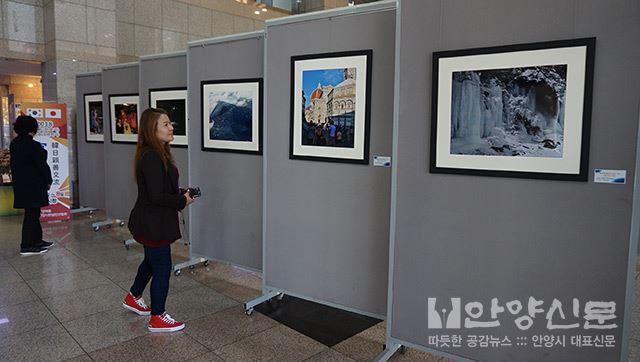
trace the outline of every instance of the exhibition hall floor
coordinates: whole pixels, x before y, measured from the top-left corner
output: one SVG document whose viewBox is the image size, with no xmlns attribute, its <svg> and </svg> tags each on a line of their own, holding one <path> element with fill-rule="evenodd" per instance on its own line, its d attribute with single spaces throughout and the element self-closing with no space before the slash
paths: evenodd
<svg viewBox="0 0 640 362">
<path fill-rule="evenodd" d="M 93 232 L 91 223 L 105 216 L 99 212 L 91 216 L 85 214 L 75 215 L 69 223 L 42 223 L 46 240 L 57 242 L 47 254 L 25 257 L 18 255 L 22 216 L 0 217 L 0 359 L 9 361 L 20 360 L 47 361 L 107 361 L 181 360 L 202 361 L 370 361 L 379 353 L 384 342 L 385 326 L 382 322 L 330 348 L 257 312 L 248 317 L 244 314 L 242 303 L 260 294 L 262 274 L 212 261 L 208 267 L 198 266 L 193 270 L 184 270 L 179 277 L 172 275 L 166 310 L 176 319 L 187 322 L 186 330 L 170 334 L 150 334 L 147 329 L 147 317 L 140 317 L 122 309 L 121 302 L 133 279 L 143 254 L 140 245 L 134 245 L 127 251 L 121 242 L 130 236 L 126 228 L 115 227 Z M 410 349 L 405 355 L 396 356 L 393 361 L 443 361 L 447 360 Z M 188 248 L 178 242 L 173 245 L 173 263 L 187 260 Z M 149 302 L 148 287 L 144 299 Z"/>
</svg>

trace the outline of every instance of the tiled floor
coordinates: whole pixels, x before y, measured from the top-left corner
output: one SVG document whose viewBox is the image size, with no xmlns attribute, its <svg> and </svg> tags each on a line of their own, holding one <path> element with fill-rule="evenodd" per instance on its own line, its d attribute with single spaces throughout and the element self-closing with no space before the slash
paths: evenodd
<svg viewBox="0 0 640 362">
<path fill-rule="evenodd" d="M 17 252 L 20 237 L 21 217 L 0 217 L 0 360 L 47 361 L 296 361 L 370 361 L 381 351 L 385 333 L 384 321 L 330 348 L 256 312 L 249 317 L 244 314 L 241 303 L 260 294 L 261 274 L 214 262 L 207 267 L 199 266 L 193 270 L 185 270 L 179 278 L 173 275 L 166 308 L 175 318 L 189 322 L 185 331 L 171 334 L 149 334 L 146 328 L 147 319 L 125 311 L 121 306 L 121 301 L 129 287 L 142 255 L 142 248 L 134 245 L 127 251 L 121 242 L 130 236 L 125 228 L 104 229 L 96 233 L 91 229 L 91 222 L 104 216 L 97 212 L 92 218 L 87 214 L 74 216 L 71 222 L 44 224 L 45 239 L 58 243 L 43 256 L 20 257 Z M 640 360 L 640 306 L 635 306 L 630 361 Z M 393 361 L 444 361 L 448 360 L 414 350 L 408 350 L 406 354 L 394 357 Z M 174 263 L 187 259 L 188 249 L 177 242 L 173 247 Z"/>
<path fill-rule="evenodd" d="M 91 223 L 105 216 L 99 212 L 91 216 L 86 214 L 74 216 L 69 223 L 44 223 L 45 239 L 55 241 L 56 245 L 47 253 L 40 256 L 20 257 L 17 251 L 20 239 L 21 217 L 0 217 L 0 321 L 0 360 L 49 361 L 159 361 L 369 361 L 381 350 L 385 332 L 383 322 L 331 348 L 256 312 L 249 317 L 244 314 L 242 303 L 260 294 L 261 274 L 240 268 L 213 262 L 207 267 L 199 266 L 192 270 L 186 270 L 178 277 L 172 276 L 166 310 L 178 319 L 189 323 L 184 331 L 171 334 L 150 334 L 146 328 L 147 318 L 135 316 L 121 307 L 121 301 L 130 285 L 143 256 L 141 247 L 135 244 L 127 251 L 121 242 L 130 236 L 125 228 L 115 227 L 93 232 Z M 413 351 L 398 360 L 437 361 L 442 359 L 427 354 Z M 176 242 L 173 247 L 174 263 L 188 259 L 188 248 Z M 148 287 L 144 297 L 149 302 Z"/>
</svg>

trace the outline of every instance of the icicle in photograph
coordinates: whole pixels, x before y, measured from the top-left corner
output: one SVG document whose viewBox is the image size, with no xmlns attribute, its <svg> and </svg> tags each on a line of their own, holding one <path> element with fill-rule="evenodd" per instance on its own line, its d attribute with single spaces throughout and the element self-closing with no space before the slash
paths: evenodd
<svg viewBox="0 0 640 362">
<path fill-rule="evenodd" d="M 450 154 L 562 158 L 563 154 L 564 134 L 564 113 L 567 70 L 567 64 L 541 66 L 454 72 L 452 76 L 451 141 Z"/>
</svg>

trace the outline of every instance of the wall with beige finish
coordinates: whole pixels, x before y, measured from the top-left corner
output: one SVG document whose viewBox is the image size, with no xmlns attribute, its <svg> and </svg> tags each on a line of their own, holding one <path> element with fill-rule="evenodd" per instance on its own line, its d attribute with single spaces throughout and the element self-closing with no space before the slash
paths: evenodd
<svg viewBox="0 0 640 362">
<path fill-rule="evenodd" d="M 43 5 L 43 0 L 14 0 L 10 1 L 4 0 L 0 0 L 0 55 L 9 58 L 42 61 L 45 59 L 44 36 Z"/>
<path fill-rule="evenodd" d="M 186 50 L 186 45 L 188 41 L 259 30 L 264 27 L 264 20 L 289 15 L 287 12 L 269 8 L 263 13 L 256 3 L 245 4 L 232 0 L 116 0 L 116 31 L 117 57 L 119 63 L 124 62 L 135 61 L 139 56 L 153 54 Z M 254 14 L 257 9 L 260 14 Z"/>
<path fill-rule="evenodd" d="M 42 87 L 40 81 L 40 77 L 36 76 L 20 76 L 0 74 L 0 95 L 5 96 L 11 93 L 14 97 L 14 102 L 18 103 L 31 102 L 40 102 L 42 99 Z"/>
<path fill-rule="evenodd" d="M 250 1 L 246 4 L 235 0 L 0 0 L 0 57 L 12 59 L 41 61 L 42 65 L 42 101 L 67 103 L 71 148 L 73 153 L 75 139 L 76 87 L 75 79 L 77 74 L 101 70 L 103 66 L 118 63 L 137 61 L 139 56 L 185 50 L 189 41 L 264 29 L 264 20 L 290 15 L 287 12 Z M 305 11 L 312 11 L 347 5 L 347 0 L 309 0 L 310 7 Z M 70 172 L 72 182 L 77 179 L 75 172 L 75 158 L 72 153 Z"/>
<path fill-rule="evenodd" d="M 43 101 L 66 103 L 69 121 L 68 128 L 70 143 L 70 177 L 72 181 L 72 193 L 75 188 L 75 181 L 77 180 L 74 153 L 76 132 L 75 128 L 76 100 L 75 78 L 77 74 L 100 70 L 103 66 L 115 63 L 117 59 L 116 54 L 116 25 L 115 0 L 43 0 L 42 4 L 43 22 L 44 33 L 43 37 L 45 57 L 42 68 L 42 97 Z"/>
</svg>

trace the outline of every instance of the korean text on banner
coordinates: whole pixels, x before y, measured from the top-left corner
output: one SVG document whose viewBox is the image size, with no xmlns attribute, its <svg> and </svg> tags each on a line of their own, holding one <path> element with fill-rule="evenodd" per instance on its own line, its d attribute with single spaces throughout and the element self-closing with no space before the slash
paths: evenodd
<svg viewBox="0 0 640 362">
<path fill-rule="evenodd" d="M 41 221 L 70 220 L 71 197 L 69 171 L 69 142 L 67 128 L 67 113 L 65 104 L 43 103 L 22 103 L 18 114 L 33 116 L 38 122 L 38 131 L 34 138 L 38 142 L 48 151 L 47 161 L 51 169 L 53 182 L 49 191 L 49 205 L 41 209 L 42 214 Z"/>
</svg>

